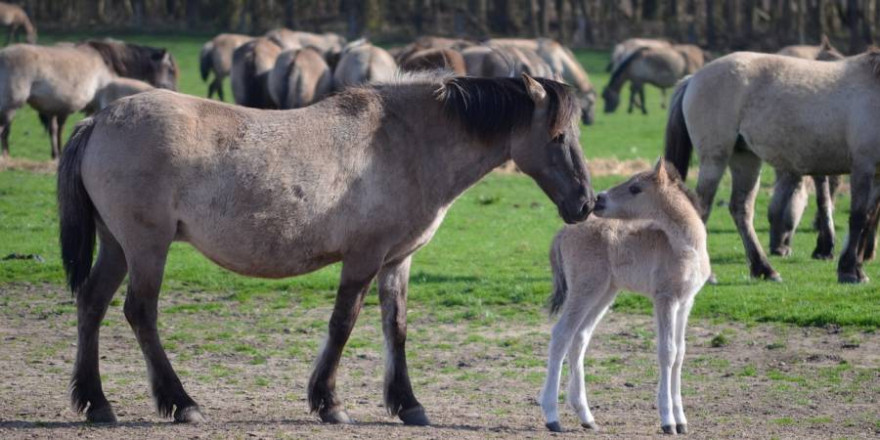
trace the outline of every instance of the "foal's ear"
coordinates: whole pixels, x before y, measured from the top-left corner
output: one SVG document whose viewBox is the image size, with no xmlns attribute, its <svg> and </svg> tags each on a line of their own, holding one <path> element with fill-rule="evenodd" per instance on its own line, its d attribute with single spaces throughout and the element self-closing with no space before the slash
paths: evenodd
<svg viewBox="0 0 880 440">
<path fill-rule="evenodd" d="M 821 42 L 820 44 L 821 48 L 828 50 L 833 49 L 833 47 L 827 35 L 826 34 L 822 34 Z"/>
<path fill-rule="evenodd" d="M 663 157 L 659 158 L 654 167 L 654 172 L 655 178 L 658 184 L 662 186 L 666 184 L 669 180 L 669 176 L 666 167 L 666 161 Z"/>
<path fill-rule="evenodd" d="M 522 73 L 522 77 L 528 94 L 535 104 L 536 108 L 542 109 L 546 107 L 547 101 L 547 93 L 542 85 L 526 73 Z"/>
</svg>

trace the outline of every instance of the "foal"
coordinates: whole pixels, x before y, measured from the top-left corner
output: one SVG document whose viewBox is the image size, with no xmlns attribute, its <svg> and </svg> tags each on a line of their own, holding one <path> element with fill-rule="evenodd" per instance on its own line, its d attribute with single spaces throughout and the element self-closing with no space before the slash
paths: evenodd
<svg viewBox="0 0 880 440">
<path fill-rule="evenodd" d="M 598 429 L 587 403 L 584 381 L 584 355 L 594 329 L 620 290 L 625 289 L 642 293 L 653 299 L 657 329 L 660 378 L 657 401 L 663 433 L 685 433 L 687 424 L 681 400 L 681 368 L 685 351 L 685 327 L 695 296 L 710 276 L 710 264 L 706 246 L 706 231 L 701 219 L 696 196 L 688 190 L 673 167 L 660 160 L 652 171 L 639 173 L 624 183 L 599 194 L 594 210 L 596 217 L 577 225 L 567 226 L 558 233 L 552 245 L 550 257 L 554 280 L 554 293 L 550 300 L 551 314 L 560 313 L 560 319 L 552 329 L 546 382 L 539 398 L 548 430 L 561 431 L 557 410 L 558 390 L 563 359 L 567 352 L 570 368 L 568 399 L 585 428 Z"/>
</svg>

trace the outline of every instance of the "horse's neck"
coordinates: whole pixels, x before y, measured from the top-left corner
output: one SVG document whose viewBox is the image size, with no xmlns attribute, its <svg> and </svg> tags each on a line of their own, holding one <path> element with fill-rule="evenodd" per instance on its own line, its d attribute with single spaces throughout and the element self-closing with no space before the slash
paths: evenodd
<svg viewBox="0 0 880 440">
<path fill-rule="evenodd" d="M 683 251 L 698 250 L 705 249 L 706 245 L 707 236 L 705 227 L 698 213 L 691 206 L 678 206 L 670 204 L 662 207 L 654 218 L 654 222 L 663 230 L 675 250 Z"/>
</svg>

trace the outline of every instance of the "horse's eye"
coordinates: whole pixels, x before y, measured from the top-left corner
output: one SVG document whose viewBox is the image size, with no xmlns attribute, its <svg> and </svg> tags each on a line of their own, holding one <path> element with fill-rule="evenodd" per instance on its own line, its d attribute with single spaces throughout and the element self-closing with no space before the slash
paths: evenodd
<svg viewBox="0 0 880 440">
<path fill-rule="evenodd" d="M 633 185 L 629 187 L 629 191 L 632 195 L 636 195 L 640 193 L 642 191 L 640 187 L 636 185 Z"/>
</svg>

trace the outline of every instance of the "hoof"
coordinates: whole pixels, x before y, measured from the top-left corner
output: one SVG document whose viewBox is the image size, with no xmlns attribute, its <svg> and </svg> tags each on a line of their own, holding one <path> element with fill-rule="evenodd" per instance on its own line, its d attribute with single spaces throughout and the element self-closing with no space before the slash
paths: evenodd
<svg viewBox="0 0 880 440">
<path fill-rule="evenodd" d="M 184 423 L 197 424 L 206 422 L 207 420 L 201 412 L 198 406 L 190 406 L 180 409 L 179 407 L 174 413 L 174 421 L 177 423 Z"/>
<path fill-rule="evenodd" d="M 670 435 L 676 435 L 675 427 L 671 425 L 667 425 L 669 426 L 662 426 L 662 430 L 663 434 Z"/>
<path fill-rule="evenodd" d="M 825 252 L 817 250 L 813 250 L 815 251 L 812 254 L 812 259 L 821 260 L 833 260 L 834 256 L 833 252 Z"/>
<path fill-rule="evenodd" d="M 788 257 L 792 255 L 792 249 L 789 247 L 780 247 L 775 249 L 771 249 L 771 254 L 774 255 L 784 257 Z"/>
<path fill-rule="evenodd" d="M 91 423 L 102 424 L 110 424 L 117 423 L 117 419 L 112 409 L 109 405 L 97 408 L 89 408 L 86 413 L 87 422 Z"/>
<path fill-rule="evenodd" d="M 760 279 L 767 281 L 778 282 L 782 282 L 782 277 L 774 270 L 771 269 L 766 271 L 753 272 L 752 277 Z"/>
<path fill-rule="evenodd" d="M 349 416 L 346 411 L 339 409 L 320 413 L 320 417 L 322 422 L 332 424 L 353 424 L 354 422 Z"/>
<path fill-rule="evenodd" d="M 598 432 L 600 430 L 599 429 L 598 425 L 594 422 L 590 422 L 586 423 L 581 423 L 582 428 Z"/>
<path fill-rule="evenodd" d="M 562 428 L 559 422 L 557 421 L 553 421 L 555 422 L 549 422 L 544 425 L 552 432 L 562 432 Z"/>
<path fill-rule="evenodd" d="M 687 425 L 685 424 L 677 424 L 676 427 L 676 432 L 679 434 L 687 434 Z"/>
<path fill-rule="evenodd" d="M 718 280 L 715 274 L 713 273 L 712 273 L 707 280 L 707 284 L 714 285 L 718 285 Z"/>
<path fill-rule="evenodd" d="M 860 277 L 859 274 L 849 273 L 838 273 L 838 282 L 842 284 L 856 284 L 863 283 L 868 281 L 867 277 Z"/>
<path fill-rule="evenodd" d="M 430 425 L 430 421 L 426 415 L 423 407 L 418 406 L 399 412 L 398 417 L 402 420 L 405 425 L 420 426 L 426 426 Z"/>
</svg>

